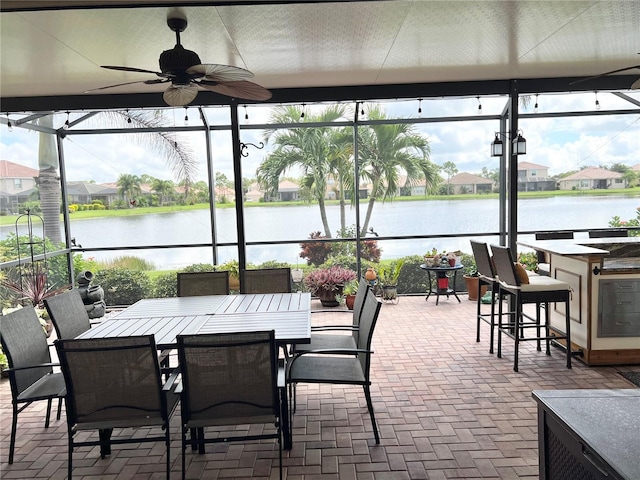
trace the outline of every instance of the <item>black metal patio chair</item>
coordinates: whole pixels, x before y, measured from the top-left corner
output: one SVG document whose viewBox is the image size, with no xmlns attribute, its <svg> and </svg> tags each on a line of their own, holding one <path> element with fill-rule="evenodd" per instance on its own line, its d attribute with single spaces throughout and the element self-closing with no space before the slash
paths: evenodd
<svg viewBox="0 0 640 480">
<path fill-rule="evenodd" d="M 169 419 L 178 401 L 178 396 L 171 391 L 163 390 L 154 335 L 118 337 L 95 339 L 64 339 L 55 342 L 67 388 L 66 404 L 68 437 L 68 480 L 72 478 L 74 448 L 81 446 L 99 446 L 102 459 L 111 454 L 111 446 L 115 444 L 159 442 L 164 440 L 166 449 L 166 478 L 170 479 L 170 438 Z M 152 428 L 143 435 L 112 436 L 114 429 L 142 428 L 143 427 L 157 427 L 163 431 L 157 434 Z M 76 440 L 78 432 L 98 430 L 98 438 L 81 436 Z"/>
<path fill-rule="evenodd" d="M 599 238 L 620 237 L 627 237 L 629 232 L 625 229 L 608 229 L 606 230 L 591 230 L 588 232 L 589 238 Z"/>
<path fill-rule="evenodd" d="M 376 444 L 380 443 L 370 391 L 371 382 L 370 377 L 371 355 L 371 343 L 381 304 L 370 289 L 366 294 L 360 321 L 359 335 L 356 349 L 327 349 L 313 350 L 298 354 L 290 359 L 287 369 L 287 383 L 289 387 L 289 398 L 293 405 L 290 410 L 292 416 L 296 408 L 295 385 L 299 383 L 311 383 L 353 385 L 359 385 L 363 387 L 367 406 L 370 416 Z"/>
<path fill-rule="evenodd" d="M 279 473 L 282 480 L 282 412 L 278 389 L 278 361 L 274 331 L 177 336 L 181 381 L 182 468 L 182 479 L 186 476 L 186 448 L 189 444 L 203 454 L 206 443 L 241 441 L 273 438 L 278 440 L 279 454 Z M 205 438 L 205 428 L 273 423 L 273 428 L 257 434 L 252 428 L 244 435 L 224 431 L 212 433 L 209 438 Z M 187 431 L 191 431 L 191 437 L 187 438 Z"/>
<path fill-rule="evenodd" d="M 211 295 L 229 295 L 229 275 L 228 271 L 216 271 L 214 272 L 181 272 L 177 273 L 177 293 L 178 297 Z"/>
<path fill-rule="evenodd" d="M 498 280 L 488 247 L 486 243 L 470 240 L 478 274 L 478 289 L 476 315 L 476 342 L 480 342 L 481 321 L 487 323 L 490 328 L 490 338 L 489 353 L 493 353 L 494 349 L 494 333 L 496 325 L 495 318 L 495 306 L 496 300 L 499 290 Z M 491 292 L 491 303 L 489 315 L 482 313 L 482 287 L 486 285 L 489 287 Z"/>
<path fill-rule="evenodd" d="M 13 464 L 17 428 L 18 414 L 32 403 L 43 400 L 47 400 L 47 410 L 45 422 L 45 428 L 49 428 L 52 400 L 58 398 L 57 420 L 61 415 L 61 403 L 66 393 L 65 382 L 62 373 L 53 373 L 53 367 L 58 363 L 52 363 L 48 343 L 43 328 L 35 311 L 32 307 L 25 307 L 0 317 L 0 339 L 3 350 L 7 357 L 9 367 L 6 371 L 9 377 L 12 399 L 12 421 L 8 463 Z"/>
</svg>

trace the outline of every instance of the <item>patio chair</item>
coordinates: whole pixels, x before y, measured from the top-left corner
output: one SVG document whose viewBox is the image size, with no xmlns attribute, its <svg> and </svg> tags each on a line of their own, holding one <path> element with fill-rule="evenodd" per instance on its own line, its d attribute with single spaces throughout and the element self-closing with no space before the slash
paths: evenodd
<svg viewBox="0 0 640 480">
<path fill-rule="evenodd" d="M 357 349 L 325 349 L 308 351 L 292 357 L 287 367 L 287 383 L 289 387 L 289 398 L 293 405 L 290 411 L 292 416 L 296 408 L 295 387 L 297 383 L 308 383 L 354 385 L 359 385 L 363 387 L 367 405 L 370 416 L 376 444 L 380 443 L 370 391 L 371 382 L 370 378 L 371 350 L 371 343 L 381 304 L 370 289 L 366 294 L 360 321 L 360 330 L 358 338 Z"/>
<path fill-rule="evenodd" d="M 524 279 L 521 273 L 517 273 L 511 250 L 507 247 L 492 245 L 491 248 L 498 280 L 500 298 L 504 295 L 512 298 L 515 310 L 503 313 L 503 302 L 499 301 L 498 325 L 497 357 L 502 358 L 502 335 L 505 334 L 514 340 L 514 371 L 518 372 L 519 348 L 520 341 L 537 341 L 537 351 L 541 351 L 541 340 L 546 342 L 546 354 L 550 355 L 550 342 L 562 340 L 566 342 L 566 367 L 571 369 L 570 310 L 570 302 L 571 288 L 568 283 L 542 275 L 531 276 Z M 551 332 L 549 303 L 564 303 L 565 311 L 565 331 L 561 332 L 555 327 L 553 335 Z M 524 304 L 536 304 L 535 319 L 523 313 Z M 545 321 L 541 323 L 541 307 L 544 303 Z M 534 336 L 527 336 L 525 332 L 534 328 L 536 332 Z M 509 322 L 503 323 L 503 316 L 509 316 Z"/>
<path fill-rule="evenodd" d="M 97 339 L 64 339 L 55 342 L 62 370 L 67 386 L 66 404 L 68 437 L 68 480 L 72 478 L 74 448 L 81 446 L 100 446 L 101 459 L 111 454 L 111 446 L 115 444 L 159 442 L 164 440 L 166 449 L 166 477 L 170 479 L 170 438 L 169 419 L 177 403 L 178 395 L 163 390 L 155 342 L 152 334 L 145 336 L 117 337 Z M 161 434 L 150 430 L 143 435 L 112 438 L 113 429 L 156 427 L 163 429 Z M 98 439 L 83 435 L 76 441 L 76 433 L 98 430 Z"/>
<path fill-rule="evenodd" d="M 573 231 L 549 231 L 547 232 L 538 232 L 534 235 L 536 240 L 543 240 L 566 239 L 573 239 L 574 235 Z M 541 275 L 550 276 L 550 265 L 547 253 L 540 251 L 536 251 L 537 261 L 537 273 Z"/>
<path fill-rule="evenodd" d="M 499 291 L 497 277 L 487 244 L 472 240 L 470 241 L 475 261 L 478 274 L 478 289 L 476 317 L 477 322 L 476 335 L 476 342 L 480 342 L 481 321 L 490 325 L 490 340 L 489 353 L 493 353 L 494 349 L 494 332 L 496 324 L 495 321 L 495 309 L 496 297 Z M 482 313 L 482 288 L 485 284 L 491 288 L 491 306 L 489 315 Z"/>
<path fill-rule="evenodd" d="M 279 450 L 279 473 L 282 480 L 282 413 L 277 383 L 278 363 L 274 331 L 177 336 L 181 377 L 182 475 L 184 480 L 186 471 L 186 445 L 197 446 L 200 453 L 204 453 L 205 444 L 212 443 L 266 439 L 277 439 Z M 274 424 L 273 431 L 259 433 L 254 429 L 250 429 L 243 435 L 230 434 L 227 430 L 217 435 L 205 439 L 205 427 L 220 427 L 237 425 L 270 424 Z M 187 431 L 192 431 L 191 438 L 187 438 Z"/>
<path fill-rule="evenodd" d="M 291 269 L 287 267 L 285 268 L 262 269 L 254 270 L 243 270 L 241 273 L 241 293 L 248 294 L 273 293 L 291 293 Z"/>
<path fill-rule="evenodd" d="M 228 271 L 217 271 L 215 272 L 183 272 L 177 273 L 177 293 L 178 297 L 211 295 L 229 295 L 229 275 Z"/>
<path fill-rule="evenodd" d="M 353 350 L 357 349 L 360 320 L 365 299 L 370 287 L 366 281 L 362 280 L 358 285 L 353 311 L 343 310 L 322 310 L 319 312 L 327 312 L 347 314 L 351 314 L 352 318 L 352 324 L 314 326 L 310 327 L 312 332 L 310 344 L 294 344 L 292 347 L 292 354 L 303 353 L 313 350 L 328 349 L 349 349 Z M 326 332 L 328 331 L 340 331 L 351 332 L 351 335 L 345 334 L 315 333 L 313 332 Z"/>
<path fill-rule="evenodd" d="M 598 238 L 619 237 L 627 237 L 629 232 L 625 229 L 608 229 L 606 230 L 591 230 L 588 232 L 589 238 Z"/>
<path fill-rule="evenodd" d="M 91 323 L 87 311 L 80 294 L 79 290 L 74 288 L 64 292 L 48 298 L 44 300 L 45 307 L 54 326 L 56 333 L 58 339 L 72 339 L 83 333 L 91 328 Z"/>
<path fill-rule="evenodd" d="M 2 348 L 7 358 L 9 368 L 4 371 L 8 373 L 12 398 L 12 421 L 8 463 L 13 464 L 18 415 L 33 402 L 47 399 L 47 410 L 45 422 L 45 428 L 49 427 L 52 400 L 58 398 L 58 406 L 57 419 L 60 420 L 62 399 L 66 393 L 64 378 L 61 373 L 53 373 L 52 367 L 59 364 L 51 362 L 49 347 L 44 331 L 35 310 L 31 307 L 25 307 L 0 317 L 0 337 Z"/>
</svg>

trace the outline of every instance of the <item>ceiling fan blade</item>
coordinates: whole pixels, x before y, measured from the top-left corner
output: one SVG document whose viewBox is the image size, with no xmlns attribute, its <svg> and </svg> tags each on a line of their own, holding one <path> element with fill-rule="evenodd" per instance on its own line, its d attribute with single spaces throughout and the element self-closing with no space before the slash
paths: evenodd
<svg viewBox="0 0 640 480">
<path fill-rule="evenodd" d="M 164 101 L 170 106 L 186 106 L 196 98 L 198 91 L 198 87 L 194 85 L 178 87 L 171 85 L 165 91 L 163 95 Z"/>
<path fill-rule="evenodd" d="M 101 66 L 101 68 L 109 69 L 113 70 L 133 72 L 142 73 L 146 73 L 153 74 L 159 76 L 166 76 L 166 74 L 159 72 L 142 69 L 132 67 L 118 66 Z"/>
<path fill-rule="evenodd" d="M 197 78 L 201 78 L 206 80 L 218 82 L 237 81 L 246 80 L 254 77 L 253 73 L 243 68 L 233 66 L 216 64 L 199 64 L 189 67 L 186 71 L 187 74 L 195 76 Z"/>
<path fill-rule="evenodd" d="M 128 82 L 117 84 L 106 86 L 90 89 L 83 92 L 83 93 L 87 93 L 101 90 L 108 89 L 121 86 L 134 84 L 141 83 L 145 83 L 148 81 L 134 81 L 132 82 Z"/>
<path fill-rule="evenodd" d="M 627 67 L 619 69 L 614 70 L 597 75 L 583 78 L 569 83 L 569 85 L 572 85 L 599 78 L 612 74 L 630 70 L 640 68 L 640 64 L 635 66 Z"/>
<path fill-rule="evenodd" d="M 237 98 L 251 100 L 264 101 L 268 100 L 272 97 L 272 93 L 265 88 L 255 83 L 247 81 L 235 81 L 231 82 L 221 82 L 215 85 L 199 84 L 204 88 L 215 92 L 224 95 Z"/>
<path fill-rule="evenodd" d="M 634 82 L 630 87 L 630 89 L 640 89 L 640 78 Z"/>
</svg>

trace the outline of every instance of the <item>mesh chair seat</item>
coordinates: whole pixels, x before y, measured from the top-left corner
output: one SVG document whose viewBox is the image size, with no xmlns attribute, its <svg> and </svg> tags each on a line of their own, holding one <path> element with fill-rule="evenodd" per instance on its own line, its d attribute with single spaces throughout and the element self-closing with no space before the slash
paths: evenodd
<svg viewBox="0 0 640 480">
<path fill-rule="evenodd" d="M 290 374 L 297 382 L 344 384 L 366 385 L 370 383 L 365 376 L 359 361 L 356 356 L 348 357 L 340 357 L 318 356 L 304 355 L 293 364 Z"/>
<path fill-rule="evenodd" d="M 65 389 L 65 383 L 63 375 L 60 373 L 54 373 L 41 378 L 20 393 L 16 399 L 20 402 L 44 400 L 53 397 L 59 397 L 64 395 Z"/>
</svg>

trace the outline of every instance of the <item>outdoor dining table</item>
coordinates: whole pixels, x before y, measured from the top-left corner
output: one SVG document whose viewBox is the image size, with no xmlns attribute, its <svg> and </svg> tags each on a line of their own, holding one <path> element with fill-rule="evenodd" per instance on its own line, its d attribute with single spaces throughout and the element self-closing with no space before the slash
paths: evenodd
<svg viewBox="0 0 640 480">
<path fill-rule="evenodd" d="M 284 348 L 291 343 L 310 343 L 311 327 L 311 301 L 309 293 L 278 293 L 276 294 L 247 294 L 143 299 L 80 335 L 78 338 L 101 338 L 146 335 L 153 334 L 159 350 L 176 349 L 178 335 L 190 335 L 270 330 L 274 330 L 276 343 Z M 291 449 L 291 442 L 285 384 L 283 376 L 279 381 L 283 411 L 282 426 L 285 449 Z"/>
</svg>

